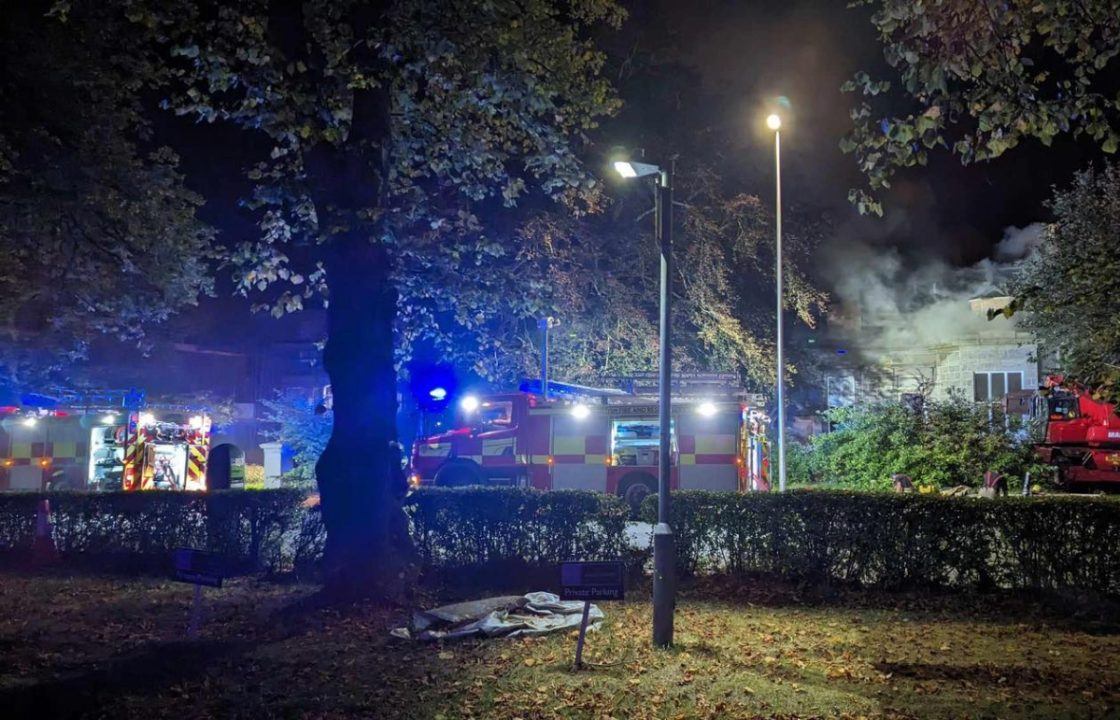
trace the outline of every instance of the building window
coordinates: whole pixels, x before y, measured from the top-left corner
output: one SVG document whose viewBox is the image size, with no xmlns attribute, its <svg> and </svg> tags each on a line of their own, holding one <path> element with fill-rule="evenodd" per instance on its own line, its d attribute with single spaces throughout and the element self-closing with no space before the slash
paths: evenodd
<svg viewBox="0 0 1120 720">
<path fill-rule="evenodd" d="M 1023 384 L 1023 372 L 982 372 L 973 374 L 974 388 L 974 401 L 981 402 L 1000 400 L 1008 394 L 1022 390 Z"/>
</svg>

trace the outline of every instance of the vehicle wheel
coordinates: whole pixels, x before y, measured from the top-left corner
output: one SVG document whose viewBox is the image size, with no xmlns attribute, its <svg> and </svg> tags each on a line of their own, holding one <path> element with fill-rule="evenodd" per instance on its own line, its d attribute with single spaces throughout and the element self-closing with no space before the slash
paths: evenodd
<svg viewBox="0 0 1120 720">
<path fill-rule="evenodd" d="M 484 482 L 481 474 L 475 467 L 465 464 L 454 464 L 443 467 L 436 475 L 434 479 L 436 487 L 463 487 L 471 485 L 480 485 Z"/>
<path fill-rule="evenodd" d="M 656 492 L 656 481 L 652 476 L 644 474 L 637 474 L 624 477 L 619 486 L 619 496 L 630 506 L 632 515 L 636 517 L 642 503 L 646 497 Z"/>
</svg>

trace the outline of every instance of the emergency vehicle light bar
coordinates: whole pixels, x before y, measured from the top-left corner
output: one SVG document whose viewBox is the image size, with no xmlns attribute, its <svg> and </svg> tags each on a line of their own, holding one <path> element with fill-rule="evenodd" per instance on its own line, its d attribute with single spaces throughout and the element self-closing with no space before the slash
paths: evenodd
<svg viewBox="0 0 1120 720">
<path fill-rule="evenodd" d="M 609 397 L 613 396 L 620 397 L 628 396 L 631 394 L 619 388 L 599 388 L 549 380 L 548 387 L 550 396 L 575 397 Z M 520 383 L 519 390 L 524 393 L 541 394 L 541 381 L 537 379 L 525 379 Z"/>
</svg>

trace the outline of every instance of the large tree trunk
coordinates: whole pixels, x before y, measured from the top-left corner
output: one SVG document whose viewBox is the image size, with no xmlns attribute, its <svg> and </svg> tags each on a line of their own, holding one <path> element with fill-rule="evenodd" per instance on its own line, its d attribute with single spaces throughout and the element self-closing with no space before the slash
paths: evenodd
<svg viewBox="0 0 1120 720">
<path fill-rule="evenodd" d="M 389 98 L 384 87 L 355 92 L 353 120 L 347 143 L 318 145 L 306 158 L 308 171 L 318 195 L 315 200 L 323 227 L 344 228 L 325 242 L 329 303 L 327 313 L 328 335 L 324 359 L 332 387 L 334 424 L 331 437 L 315 468 L 327 538 L 324 561 L 328 591 L 338 596 L 371 596 L 398 600 L 410 584 L 413 549 L 402 505 L 406 487 L 399 454 L 390 444 L 396 441 L 397 394 L 394 361 L 394 325 L 398 299 L 392 280 L 391 255 L 382 240 L 380 222 L 368 220 L 367 212 L 382 205 L 388 161 L 387 148 L 390 131 Z"/>
<path fill-rule="evenodd" d="M 332 436 L 316 467 L 327 539 L 324 558 L 328 591 L 341 596 L 371 595 L 390 599 L 399 597 L 408 584 L 413 552 L 401 503 L 406 487 L 399 465 L 400 455 L 389 444 L 396 440 L 395 422 L 397 405 L 393 326 L 398 298 L 391 283 L 389 258 L 384 247 L 360 233 L 335 236 L 328 254 L 327 269 L 330 295 L 325 366 L 331 380 L 334 422 Z"/>
</svg>

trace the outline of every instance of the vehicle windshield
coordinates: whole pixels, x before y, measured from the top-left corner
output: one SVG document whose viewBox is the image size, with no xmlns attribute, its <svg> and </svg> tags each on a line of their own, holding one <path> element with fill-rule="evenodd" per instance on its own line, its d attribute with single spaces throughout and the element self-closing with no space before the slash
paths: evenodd
<svg viewBox="0 0 1120 720">
<path fill-rule="evenodd" d="M 486 401 L 481 404 L 476 411 L 467 415 L 464 419 L 464 424 L 473 427 L 482 429 L 501 428 L 511 427 L 513 423 L 513 401 Z"/>
<path fill-rule="evenodd" d="M 1079 416 L 1077 398 L 1073 397 L 1053 397 L 1048 399 L 1049 411 L 1049 418 L 1052 420 L 1064 420 L 1073 419 Z"/>
</svg>

